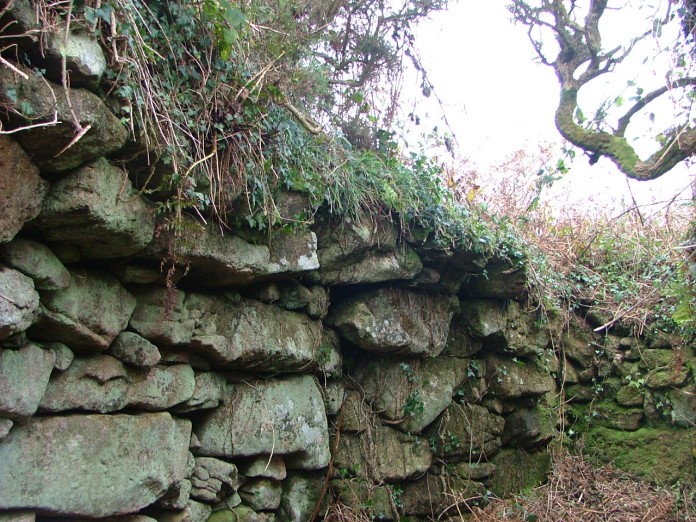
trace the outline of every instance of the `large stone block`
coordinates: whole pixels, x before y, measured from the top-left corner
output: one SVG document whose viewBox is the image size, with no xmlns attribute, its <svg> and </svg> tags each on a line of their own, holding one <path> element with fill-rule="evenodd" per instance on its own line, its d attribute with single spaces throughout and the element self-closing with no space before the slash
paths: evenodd
<svg viewBox="0 0 696 522">
<path fill-rule="evenodd" d="M 39 295 L 34 289 L 34 283 L 30 278 L 15 270 L 0 266 L 0 340 L 25 330 L 36 320 L 39 308 Z"/>
<path fill-rule="evenodd" d="M 439 457 L 456 461 L 463 458 L 476 459 L 494 454 L 501 446 L 501 436 L 503 432 L 505 422 L 503 417 L 490 413 L 485 407 L 469 404 L 452 404 L 445 411 L 439 419 L 428 429 L 427 434 L 434 444 L 435 452 Z"/>
<path fill-rule="evenodd" d="M 56 360 L 56 354 L 50 350 L 44 350 L 34 345 L 28 345 L 19 350 L 0 350 L 0 415 L 15 419 L 30 417 L 37 411 L 40 401 L 43 396 Z"/>
<path fill-rule="evenodd" d="M 36 217 L 40 212 L 43 200 L 48 192 L 49 184 L 39 176 L 38 168 L 31 161 L 19 144 L 7 135 L 0 135 L 0 187 L 0 214 L 2 218 L 0 222 L 0 243 L 10 241 L 22 228 L 26 222 Z"/>
<path fill-rule="evenodd" d="M 69 99 L 61 85 L 51 84 L 20 64 L 15 66 L 25 74 L 23 78 L 6 67 L 0 68 L 0 103 L 9 108 L 4 124 L 11 129 L 56 121 L 53 125 L 37 126 L 15 133 L 16 138 L 42 172 L 63 172 L 77 167 L 84 163 L 109 154 L 121 148 L 127 139 L 127 129 L 106 106 L 99 97 L 84 89 L 72 88 L 69 92 Z M 75 127 L 76 119 L 84 133 L 74 142 L 78 135 Z"/>
<path fill-rule="evenodd" d="M 167 256 L 172 256 L 187 268 L 186 282 L 204 287 L 213 288 L 235 285 L 247 285 L 254 282 L 275 278 L 281 275 L 285 278 L 306 273 L 318 268 L 316 236 L 313 232 L 290 234 L 276 233 L 268 240 L 268 244 L 247 242 L 240 237 L 230 234 L 222 234 L 217 226 L 203 226 L 189 218 L 185 218 L 182 224 L 177 231 L 164 229 L 140 256 L 158 261 Z"/>
<path fill-rule="evenodd" d="M 340 284 L 373 283 L 393 280 L 412 279 L 422 270 L 423 265 L 418 255 L 407 246 L 398 244 L 398 234 L 393 223 L 373 216 L 363 216 L 361 220 L 351 221 L 347 220 L 339 225 L 322 224 L 318 229 L 320 269 L 311 275 L 312 279 L 327 285 Z"/>
<path fill-rule="evenodd" d="M 190 422 L 173 418 L 167 413 L 136 415 L 74 415 L 63 417 L 32 418 L 27 424 L 14 426 L 9 435 L 0 442 L 0 509 L 33 509 L 43 513 L 75 516 L 98 517 L 134 513 L 155 502 L 174 483 L 185 478 L 190 434 Z"/>
<path fill-rule="evenodd" d="M 355 373 L 356 381 L 360 384 L 366 399 L 381 416 L 395 424 L 398 429 L 408 432 L 419 433 L 434 420 L 452 401 L 452 397 L 456 389 L 465 380 L 467 373 L 467 361 L 443 357 L 421 360 L 396 360 L 392 358 L 379 358 L 359 367 Z"/>
<path fill-rule="evenodd" d="M 504 358 L 491 354 L 486 359 L 486 377 L 488 381 L 490 391 L 499 399 L 515 399 L 523 397 L 538 396 L 545 394 L 555 388 L 555 381 L 549 370 L 540 364 L 537 359 L 528 361 L 524 360 L 516 360 Z"/>
<path fill-rule="evenodd" d="M 388 427 L 376 425 L 359 434 L 343 433 L 340 439 L 338 449 L 334 457 L 334 469 L 343 469 L 345 475 L 354 475 L 363 479 L 376 483 L 404 480 L 421 474 L 430 468 L 432 461 L 432 454 L 425 440 L 401 432 Z"/>
<path fill-rule="evenodd" d="M 313 370 L 319 367 L 320 350 L 325 346 L 326 356 L 333 355 L 329 351 L 334 345 L 329 334 L 323 334 L 321 321 L 309 319 L 305 314 L 288 311 L 276 306 L 247 299 L 235 299 L 192 293 L 186 295 L 182 292 L 169 292 L 162 287 L 137 290 L 138 302 L 130 323 L 132 328 L 150 341 L 182 347 L 224 367 L 272 372 L 292 372 Z M 329 373 L 340 369 L 340 356 L 333 368 L 326 368 Z M 334 358 L 327 358 L 327 362 L 332 362 Z"/>
<path fill-rule="evenodd" d="M 446 344 L 450 321 L 457 307 L 457 299 L 443 295 L 432 295 L 414 290 L 401 288 L 387 288 L 370 290 L 349 296 L 338 303 L 331 311 L 327 320 L 332 325 L 336 327 L 342 336 L 363 349 L 379 353 L 390 354 L 426 355 L 435 356 L 442 352 Z"/>
<path fill-rule="evenodd" d="M 544 351 L 550 342 L 549 328 L 538 327 L 538 318 L 535 312 L 525 310 L 522 305 L 515 302 L 504 302 L 496 300 L 469 300 L 461 302 L 461 317 L 474 337 L 485 340 L 486 347 L 501 353 L 517 356 L 527 356 L 538 355 Z"/>
<path fill-rule="evenodd" d="M 233 393 L 226 399 L 225 404 L 207 415 L 196 424 L 195 431 L 201 445 L 198 451 L 201 455 L 232 458 L 262 455 L 288 455 L 286 462 L 289 468 L 318 469 L 327 466 L 330 458 L 328 427 L 321 393 L 312 377 L 306 375 L 270 381 L 257 381 L 253 383 L 238 385 Z"/>
<path fill-rule="evenodd" d="M 124 330 L 135 307 L 136 300 L 112 275 L 95 271 L 72 272 L 70 285 L 65 289 L 43 293 L 41 316 L 31 331 L 32 339 L 63 342 L 76 352 L 81 353 L 106 350 L 120 332 Z"/>
<path fill-rule="evenodd" d="M 43 209 L 37 220 L 37 225 L 45 237 L 52 241 L 69 241 L 76 245 L 83 256 L 98 259 L 129 256 L 145 248 L 153 237 L 155 225 L 154 211 L 132 187 L 125 173 L 102 158 L 79 168 L 54 184 L 44 202 Z"/>
</svg>

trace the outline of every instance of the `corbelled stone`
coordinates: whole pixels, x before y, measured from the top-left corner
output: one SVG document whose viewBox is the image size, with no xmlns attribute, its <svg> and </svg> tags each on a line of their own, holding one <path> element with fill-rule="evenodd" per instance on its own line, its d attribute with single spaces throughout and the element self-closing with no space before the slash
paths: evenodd
<svg viewBox="0 0 696 522">
<path fill-rule="evenodd" d="M 339 302 L 330 312 L 327 321 L 338 329 L 341 335 L 361 348 L 378 353 L 392 354 L 427 355 L 434 356 L 440 354 L 445 347 L 450 321 L 457 307 L 457 299 L 441 295 L 432 295 L 414 290 L 394 287 L 396 288 L 374 289 L 351 295 Z"/>
<path fill-rule="evenodd" d="M 76 245 L 83 256 L 98 259 L 129 256 L 145 248 L 153 237 L 155 225 L 154 211 L 132 187 L 125 173 L 102 158 L 81 167 L 55 183 L 44 202 L 43 209 L 37 220 L 37 225 L 45 237 L 52 241 L 69 241 Z"/>
</svg>

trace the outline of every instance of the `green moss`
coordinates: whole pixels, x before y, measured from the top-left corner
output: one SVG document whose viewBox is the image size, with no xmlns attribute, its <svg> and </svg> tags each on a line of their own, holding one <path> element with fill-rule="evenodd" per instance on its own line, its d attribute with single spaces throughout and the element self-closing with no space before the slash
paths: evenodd
<svg viewBox="0 0 696 522">
<path fill-rule="evenodd" d="M 610 464 L 623 470 L 636 477 L 659 483 L 694 483 L 696 469 L 694 459 L 694 434 L 686 430 L 643 428 L 633 432 L 628 432 L 601 427 L 590 429 L 583 438 L 585 451 L 597 464 Z"/>
<path fill-rule="evenodd" d="M 551 466 L 551 459 L 548 452 L 528 453 L 522 450 L 512 449 L 506 449 L 501 451 L 492 459 L 492 463 L 496 465 L 496 470 L 491 479 L 491 491 L 501 498 L 516 494 L 522 491 L 529 490 L 545 482 Z"/>
</svg>

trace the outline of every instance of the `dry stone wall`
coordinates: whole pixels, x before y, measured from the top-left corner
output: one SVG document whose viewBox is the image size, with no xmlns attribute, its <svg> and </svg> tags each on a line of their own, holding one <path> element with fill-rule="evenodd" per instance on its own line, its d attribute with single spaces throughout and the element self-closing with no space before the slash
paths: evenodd
<svg viewBox="0 0 696 522">
<path fill-rule="evenodd" d="M 668 395 L 676 424 L 694 425 L 692 360 L 661 345 L 644 350 L 630 339 L 604 340 L 582 330 L 565 340 L 567 364 L 535 313 L 524 306 L 524 269 L 464 251 L 448 251 L 406 241 L 388 220 L 325 221 L 304 232 L 276 235 L 262 243 L 191 220 L 178 234 L 158 226 L 153 203 L 134 188 L 127 167 L 116 163 L 111 155 L 125 145 L 127 130 L 92 91 L 103 72 L 99 47 L 83 40 L 67 61 L 73 113 L 87 132 L 76 144 L 62 88 L 51 75 L 51 51 L 44 55 L 48 79 L 38 77 L 18 63 L 14 71 L 0 65 L 0 120 L 6 133 L 0 135 L 0 518 L 6 520 L 105 518 L 114 521 L 308 521 L 338 503 L 382 520 L 430 520 L 452 505 L 453 495 L 511 494 L 542 481 L 549 465 L 548 442 L 556 435 L 560 385 L 572 404 L 582 408 L 595 399 L 598 378 L 617 394 L 600 393 L 607 406 L 607 430 L 648 429 L 655 440 L 671 432 L 657 427 L 663 413 L 655 402 Z M 286 194 L 294 205 L 302 196 Z M 63 123 L 35 125 L 54 118 Z M 32 24 L 18 13 L 18 23 Z M 22 117 L 31 106 L 33 118 Z"/>
</svg>

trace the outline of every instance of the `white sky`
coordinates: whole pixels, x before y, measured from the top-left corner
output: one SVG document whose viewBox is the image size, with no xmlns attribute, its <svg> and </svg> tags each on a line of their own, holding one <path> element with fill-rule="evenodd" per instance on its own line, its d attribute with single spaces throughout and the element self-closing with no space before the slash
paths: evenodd
<svg viewBox="0 0 696 522">
<path fill-rule="evenodd" d="M 431 20 L 423 22 L 417 34 L 417 47 L 458 142 L 460 156 L 470 158 L 482 169 L 502 161 L 505 156 L 521 148 L 535 149 L 538 142 L 556 143 L 561 141 L 554 124 L 554 113 L 559 92 L 559 86 L 552 68 L 534 62 L 536 56 L 526 35 L 526 27 L 512 24 L 504 0 L 484 1 L 459 0 L 453 2 L 448 11 L 435 14 Z M 627 178 L 606 159 L 590 167 L 585 156 L 578 156 L 570 172 L 550 189 L 546 196 L 558 205 L 595 201 L 600 205 L 614 204 L 618 201 L 630 201 Z M 688 186 L 690 176 L 685 167 L 673 171 L 652 182 L 630 182 L 632 192 L 639 204 L 667 198 Z M 432 95 L 428 100 L 417 100 L 418 113 L 424 121 L 423 127 L 439 124 L 440 130 L 446 130 L 440 119 L 442 112 Z M 634 31 L 635 23 L 647 19 L 645 4 L 629 19 L 626 10 L 622 11 L 618 26 L 614 23 L 607 35 L 620 35 L 622 26 Z M 611 87 L 618 95 L 626 85 L 626 77 L 610 85 L 599 85 L 598 90 L 605 97 Z M 648 77 L 657 75 L 658 71 L 648 69 L 638 61 L 629 74 L 641 69 Z"/>
</svg>

